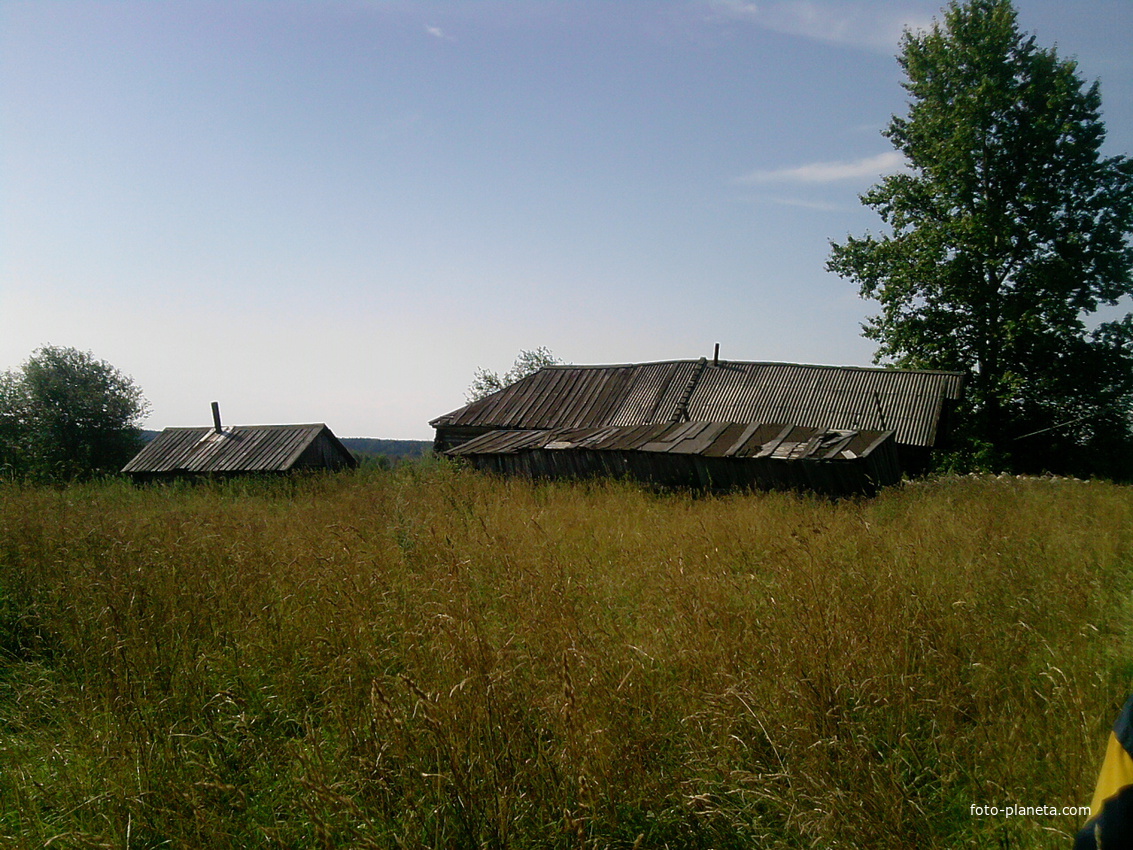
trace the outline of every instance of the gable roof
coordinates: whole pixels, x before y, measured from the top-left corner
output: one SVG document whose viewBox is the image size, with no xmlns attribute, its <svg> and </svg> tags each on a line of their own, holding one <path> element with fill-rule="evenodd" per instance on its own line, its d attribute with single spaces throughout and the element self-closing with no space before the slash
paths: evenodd
<svg viewBox="0 0 1133 850">
<path fill-rule="evenodd" d="M 284 472 L 296 467 L 329 468 L 353 467 L 357 462 L 325 424 L 241 426 L 226 428 L 219 432 L 209 427 L 168 427 L 141 450 L 123 469 L 124 473 L 145 474 L 223 473 L 244 472 Z"/>
<path fill-rule="evenodd" d="M 648 425 L 689 421 L 746 423 L 779 422 L 825 429 L 894 431 L 897 443 L 927 448 L 936 444 L 938 424 L 947 403 L 959 400 L 965 376 L 952 372 L 760 362 L 720 361 L 714 364 L 703 359 L 605 366 L 548 366 L 500 391 L 431 421 L 433 428 L 457 427 L 521 429 L 587 428 Z"/>
</svg>

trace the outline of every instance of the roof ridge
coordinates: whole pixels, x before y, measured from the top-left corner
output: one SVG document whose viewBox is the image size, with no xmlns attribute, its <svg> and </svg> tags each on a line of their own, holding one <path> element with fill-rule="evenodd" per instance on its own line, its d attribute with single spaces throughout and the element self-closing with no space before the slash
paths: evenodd
<svg viewBox="0 0 1133 850">
<path fill-rule="evenodd" d="M 786 361 L 768 361 L 726 360 L 722 358 L 712 365 L 751 366 L 777 366 L 837 370 L 853 370 L 884 373 L 888 372 L 964 376 L 965 371 L 940 369 L 914 369 L 885 365 L 877 366 L 801 363 Z M 540 368 L 548 370 L 631 368 L 645 366 L 656 366 L 686 364 L 694 365 L 707 358 L 688 358 L 632 363 L 583 364 L 550 364 Z"/>
<path fill-rule="evenodd" d="M 223 427 L 224 432 L 242 428 L 300 428 L 327 427 L 325 423 L 282 423 L 280 424 L 227 425 Z M 214 425 L 196 425 L 192 426 L 167 426 L 161 429 L 150 429 L 159 431 L 172 430 L 186 431 L 191 430 L 214 430 Z"/>
</svg>

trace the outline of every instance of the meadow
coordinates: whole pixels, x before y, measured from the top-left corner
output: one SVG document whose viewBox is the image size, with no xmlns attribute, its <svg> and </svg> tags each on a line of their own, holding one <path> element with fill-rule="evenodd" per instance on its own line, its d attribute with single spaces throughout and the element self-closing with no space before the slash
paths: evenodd
<svg viewBox="0 0 1133 850">
<path fill-rule="evenodd" d="M 608 848 L 1068 847 L 1082 816 L 976 816 L 972 806 L 1087 806 L 1110 726 L 1132 683 L 1133 490 L 1101 482 L 951 477 L 894 488 L 874 499 L 832 502 L 790 494 L 661 494 L 619 482 L 547 483 L 495 479 L 435 461 L 341 475 L 136 488 L 115 480 L 58 488 L 0 484 L 0 844 L 17 848 Z"/>
</svg>

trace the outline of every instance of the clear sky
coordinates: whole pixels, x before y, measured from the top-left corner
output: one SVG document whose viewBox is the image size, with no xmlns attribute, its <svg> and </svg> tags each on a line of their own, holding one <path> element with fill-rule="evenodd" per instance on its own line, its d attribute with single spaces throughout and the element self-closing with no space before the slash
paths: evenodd
<svg viewBox="0 0 1133 850">
<path fill-rule="evenodd" d="M 209 401 L 219 400 L 226 425 L 325 421 L 340 436 L 429 439 L 428 420 L 460 406 L 477 367 L 506 371 L 519 350 L 545 346 L 572 363 L 616 363 L 710 356 L 717 341 L 725 359 L 868 365 L 874 349 L 859 331 L 871 309 L 851 284 L 823 270 L 831 241 L 881 226 L 856 197 L 895 164 L 880 129 L 907 103 L 895 57 L 903 26 L 927 26 L 942 4 L 917 0 L 673 0 L 284 1 L 0 0 L 0 370 L 15 368 L 44 343 L 86 349 L 132 376 L 153 404 L 147 427 L 210 424 Z M 1109 153 L 1133 154 L 1133 0 L 1017 0 L 1022 28 L 1077 60 L 1084 78 L 1101 81 Z"/>
</svg>

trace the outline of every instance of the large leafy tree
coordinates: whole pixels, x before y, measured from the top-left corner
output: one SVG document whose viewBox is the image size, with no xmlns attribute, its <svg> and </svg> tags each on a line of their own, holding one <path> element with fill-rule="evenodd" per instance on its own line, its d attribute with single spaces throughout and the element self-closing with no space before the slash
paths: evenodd
<svg viewBox="0 0 1133 850">
<path fill-rule="evenodd" d="M 140 425 L 148 410 L 148 403 L 133 380 L 90 353 L 62 347 L 46 346 L 36 351 L 19 369 L 0 374 L 0 473 L 55 479 L 70 479 L 97 473 L 118 471 L 139 448 Z"/>
<path fill-rule="evenodd" d="M 969 371 L 967 440 L 999 464 L 1031 469 L 1123 472 L 1114 465 L 1127 451 L 1133 395 L 1133 317 L 1098 322 L 1098 309 L 1130 295 L 1133 260 L 1133 163 L 1125 156 L 1105 157 L 1099 86 L 1081 81 L 1075 63 L 1039 46 L 1018 28 L 1016 11 L 1009 0 L 972 0 L 950 5 L 927 32 L 905 32 L 899 59 L 910 98 L 908 114 L 893 117 L 884 134 L 906 158 L 908 170 L 888 176 L 861 198 L 893 231 L 834 243 L 828 268 L 858 283 L 862 297 L 878 300 L 881 311 L 864 325 L 864 335 L 878 342 L 877 361 L 907 367 Z"/>
</svg>

